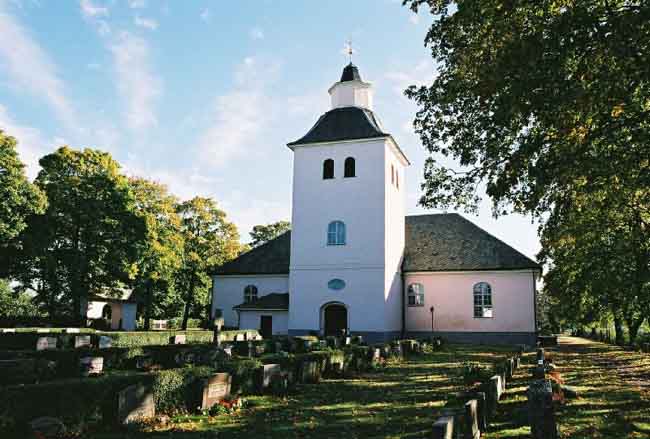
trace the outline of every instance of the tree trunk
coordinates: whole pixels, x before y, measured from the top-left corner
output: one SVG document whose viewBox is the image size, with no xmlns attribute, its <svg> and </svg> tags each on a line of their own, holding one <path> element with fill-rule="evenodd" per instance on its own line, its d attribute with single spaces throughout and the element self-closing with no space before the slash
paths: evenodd
<svg viewBox="0 0 650 439">
<path fill-rule="evenodd" d="M 186 299 L 183 319 L 182 324 L 182 329 L 186 331 L 189 318 L 189 314 L 192 302 L 193 302 L 194 295 L 195 281 L 195 276 L 193 272 L 190 277 L 190 281 L 188 291 L 188 295 Z"/>
<path fill-rule="evenodd" d="M 637 319 L 633 319 L 630 321 L 628 321 L 629 341 L 630 345 L 633 345 L 636 340 L 640 326 L 641 326 L 645 318 L 641 317 Z"/>
<path fill-rule="evenodd" d="M 144 325 L 146 330 L 150 330 L 151 328 L 152 301 L 153 301 L 152 281 L 148 278 L 146 286 L 146 293 L 145 316 Z"/>
<path fill-rule="evenodd" d="M 615 315 L 614 317 L 615 339 L 615 344 L 620 346 L 624 345 L 623 321 L 620 316 Z"/>
</svg>

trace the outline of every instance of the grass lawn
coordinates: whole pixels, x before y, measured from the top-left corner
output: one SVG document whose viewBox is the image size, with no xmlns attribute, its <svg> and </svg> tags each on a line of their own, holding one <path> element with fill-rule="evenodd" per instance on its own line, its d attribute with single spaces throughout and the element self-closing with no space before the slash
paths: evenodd
<svg viewBox="0 0 650 439">
<path fill-rule="evenodd" d="M 136 434 L 106 434 L 97 438 L 114 439 L 119 437 L 158 438 L 416 438 L 430 437 L 431 425 L 443 407 L 464 389 L 459 373 L 463 362 L 470 361 L 486 364 L 493 362 L 513 351 L 504 348 L 480 346 L 448 346 L 442 351 L 414 358 L 401 363 L 391 363 L 385 368 L 350 379 L 324 380 L 320 384 L 300 386 L 294 394 L 285 399 L 268 396 L 253 396 L 246 398 L 250 406 L 233 415 L 177 417 L 167 426 Z M 627 352 L 604 344 L 573 338 L 562 338 L 561 348 L 552 350 L 554 361 L 567 384 L 576 387 L 580 398 L 567 401 L 557 414 L 562 438 L 645 438 L 650 438 L 650 355 Z M 527 354 L 500 403 L 486 439 L 530 438 L 526 406 L 526 390 L 530 377 L 528 369 L 534 360 L 534 354 Z"/>
</svg>

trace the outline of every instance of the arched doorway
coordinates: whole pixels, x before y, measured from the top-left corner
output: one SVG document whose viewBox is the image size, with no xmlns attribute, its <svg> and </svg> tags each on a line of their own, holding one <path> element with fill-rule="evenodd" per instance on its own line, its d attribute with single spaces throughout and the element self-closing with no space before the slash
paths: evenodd
<svg viewBox="0 0 650 439">
<path fill-rule="evenodd" d="M 348 326 L 348 318 L 347 309 L 343 303 L 330 303 L 322 306 L 322 327 L 325 336 L 342 336 L 347 332 Z"/>
</svg>

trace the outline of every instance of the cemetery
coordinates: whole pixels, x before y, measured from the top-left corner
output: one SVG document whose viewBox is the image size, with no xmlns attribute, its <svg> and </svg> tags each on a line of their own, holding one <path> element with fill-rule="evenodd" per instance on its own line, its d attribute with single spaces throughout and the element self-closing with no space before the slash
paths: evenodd
<svg viewBox="0 0 650 439">
<path fill-rule="evenodd" d="M 561 437 L 559 432 L 581 431 L 586 428 L 579 405 L 593 405 L 594 390 L 584 381 L 596 378 L 585 361 L 586 376 L 581 374 L 577 352 L 562 352 L 562 346 L 542 347 L 449 345 L 440 339 L 404 340 L 368 346 L 361 337 L 276 337 L 264 339 L 255 331 L 188 331 L 120 333 L 103 333 L 81 329 L 46 333 L 25 331 L 0 334 L 0 427 L 13 437 L 76 437 L 86 434 L 109 438 L 121 437 L 126 432 L 134 437 L 183 437 L 184 432 L 199 430 L 218 433 L 220 437 L 285 437 L 287 430 L 331 438 L 336 428 L 346 428 L 352 438 L 368 432 L 380 437 L 432 437 L 436 438 L 527 437 L 546 439 Z M 620 403 L 637 405 L 640 417 L 650 404 L 649 400 L 622 393 Z M 650 371 L 650 361 L 644 353 L 638 353 L 644 366 Z M 600 343 L 583 347 L 610 350 L 616 349 Z"/>
</svg>

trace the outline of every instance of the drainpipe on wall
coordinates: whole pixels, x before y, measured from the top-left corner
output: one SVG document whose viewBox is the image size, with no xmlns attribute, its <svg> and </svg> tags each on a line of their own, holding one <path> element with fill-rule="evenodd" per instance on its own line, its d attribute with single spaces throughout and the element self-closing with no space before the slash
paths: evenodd
<svg viewBox="0 0 650 439">
<path fill-rule="evenodd" d="M 401 281 L 401 338 L 406 338 L 406 318 L 405 297 L 404 293 L 405 291 L 405 277 L 403 272 L 400 273 Z"/>
</svg>

